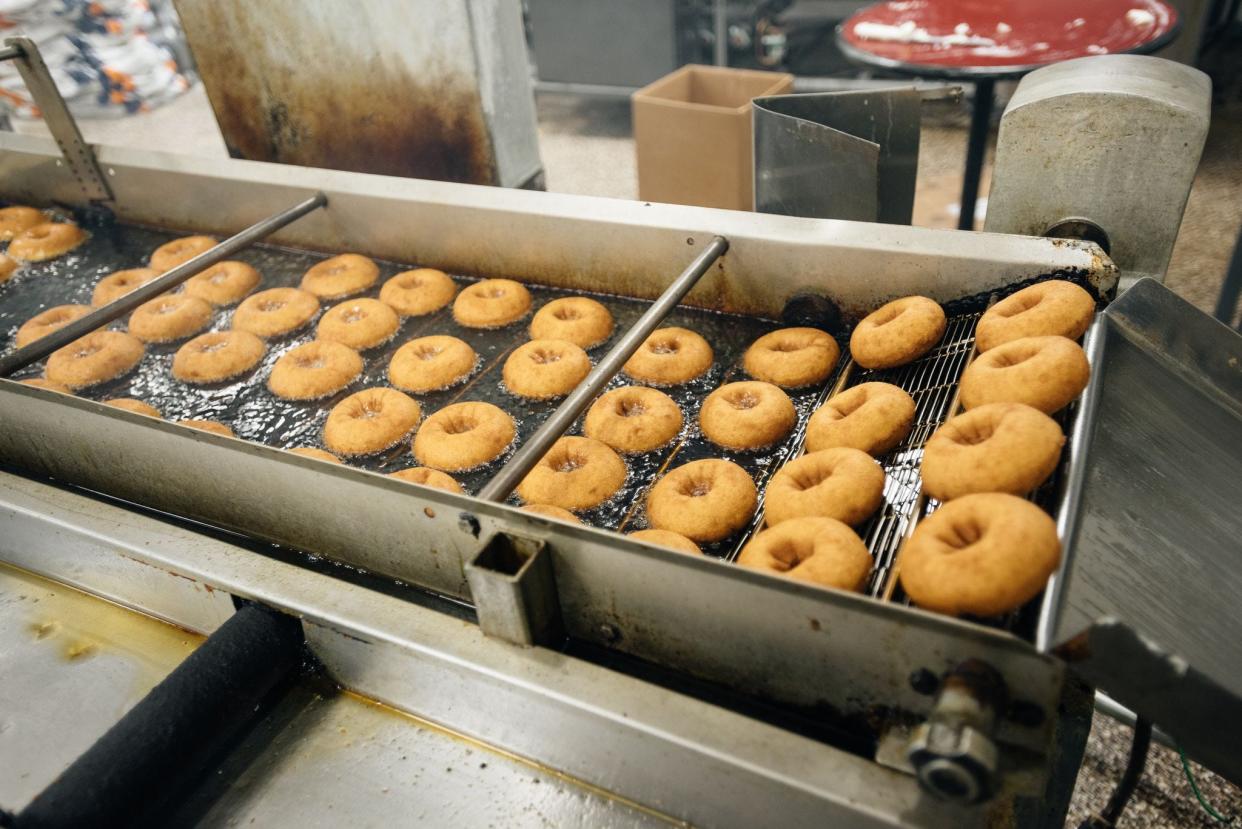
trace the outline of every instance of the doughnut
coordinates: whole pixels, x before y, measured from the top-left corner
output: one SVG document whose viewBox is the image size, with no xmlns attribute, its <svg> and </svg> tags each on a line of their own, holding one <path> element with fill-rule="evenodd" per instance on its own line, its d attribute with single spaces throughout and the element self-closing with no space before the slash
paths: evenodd
<svg viewBox="0 0 1242 829">
<path fill-rule="evenodd" d="M 234 431 L 224 424 L 213 420 L 195 419 L 185 419 L 173 421 L 178 425 L 227 437 L 235 437 Z"/>
<path fill-rule="evenodd" d="M 194 384 L 212 384 L 232 379 L 253 369 L 261 360 L 265 352 L 264 342 L 248 331 L 211 331 L 191 339 L 178 349 L 172 361 L 172 375 L 181 381 Z"/>
<path fill-rule="evenodd" d="M 753 480 L 741 467 L 729 460 L 707 459 L 688 463 L 670 471 L 652 487 L 645 503 L 651 528 L 676 532 L 696 542 L 714 542 L 728 537 L 749 523 L 757 507 L 757 493 Z"/>
<path fill-rule="evenodd" d="M 598 301 L 584 297 L 565 297 L 548 302 L 534 315 L 530 327 L 531 339 L 549 339 L 570 341 L 585 350 L 604 343 L 611 335 L 614 327 L 613 317 L 607 308 Z"/>
<path fill-rule="evenodd" d="M 968 410 L 990 403 L 1003 402 L 1024 403 L 1048 414 L 1054 413 L 1065 407 L 1083 391 L 1089 381 L 1090 367 L 1082 348 L 1071 339 L 1051 335 L 1012 340 L 983 353 L 968 365 L 962 375 L 959 387 L 961 405 Z"/>
<path fill-rule="evenodd" d="M 44 378 L 33 378 L 19 381 L 22 384 L 34 387 L 67 394 L 71 393 L 70 389 L 62 384 L 58 383 L 52 382 Z"/>
<path fill-rule="evenodd" d="M 0 284 L 6 283 L 16 270 L 18 266 L 17 261 L 0 252 Z"/>
<path fill-rule="evenodd" d="M 212 307 L 204 300 L 188 294 L 180 293 L 161 296 L 140 305 L 131 315 L 128 322 L 128 331 L 146 343 L 165 343 L 185 338 L 201 331 L 211 323 Z"/>
<path fill-rule="evenodd" d="M 548 451 L 517 486 L 516 493 L 524 502 L 557 506 L 573 511 L 593 508 L 611 498 L 624 484 L 627 474 L 625 463 L 614 451 L 602 442 L 583 437 L 566 436 L 558 439 Z"/>
<path fill-rule="evenodd" d="M 248 264 L 240 261 L 226 260 L 217 263 L 192 277 L 184 283 L 184 292 L 204 300 L 216 307 L 231 305 L 238 302 L 253 291 L 262 280 L 258 271 Z"/>
<path fill-rule="evenodd" d="M 473 373 L 479 357 L 470 346 L 458 338 L 444 335 L 435 335 L 415 339 L 403 344 L 393 355 L 388 366 L 388 379 L 393 386 L 410 392 L 419 393 L 445 389 L 464 381 Z"/>
<path fill-rule="evenodd" d="M 73 223 L 45 222 L 28 229 L 15 236 L 9 244 L 7 251 L 8 255 L 16 260 L 32 262 L 41 262 L 61 256 L 82 244 L 87 238 L 86 233 Z"/>
<path fill-rule="evenodd" d="M 46 215 L 41 211 L 35 208 L 27 206 L 11 206 L 0 209 L 0 241 L 9 241 L 30 228 L 48 221 Z"/>
<path fill-rule="evenodd" d="M 503 327 L 524 317 L 529 311 L 532 301 L 529 292 L 521 283 L 506 279 L 489 279 L 466 286 L 457 296 L 453 305 L 453 315 L 458 324 L 468 328 L 491 329 Z"/>
<path fill-rule="evenodd" d="M 248 332 L 265 339 L 290 333 L 303 327 L 315 316 L 319 307 L 318 299 L 312 294 L 295 288 L 283 287 L 270 289 L 251 295 L 238 306 L 233 315 L 232 328 Z"/>
<path fill-rule="evenodd" d="M 141 341 L 129 334 L 110 330 L 96 330 L 52 353 L 47 359 L 45 373 L 49 380 L 74 390 L 99 384 L 122 376 L 137 366 L 144 354 L 144 347 Z"/>
<path fill-rule="evenodd" d="M 751 450 L 770 446 L 789 434 L 797 420 L 796 409 L 787 394 L 775 385 L 759 381 L 742 381 L 723 385 L 711 393 L 703 403 L 699 415 L 700 426 L 705 437 L 712 442 L 726 448 L 738 450 Z"/>
<path fill-rule="evenodd" d="M 700 376 L 710 369 L 714 355 L 711 347 L 704 338 L 695 332 L 684 328 L 668 327 L 653 332 L 623 366 L 623 372 L 634 380 L 656 386 L 671 386 L 683 384 Z"/>
<path fill-rule="evenodd" d="M 882 369 L 904 365 L 922 356 L 934 347 L 943 335 L 947 324 L 945 313 L 938 303 L 926 297 L 912 296 L 892 301 L 874 311 L 857 324 L 850 338 L 850 349 L 855 362 L 866 369 Z"/>
<path fill-rule="evenodd" d="M 1058 464 L 1065 439 L 1060 426 L 1043 412 L 1021 403 L 994 403 L 980 406 L 951 419 L 941 426 L 926 444 L 921 471 L 924 492 L 937 500 L 945 501 L 972 493 L 997 492 L 1023 495 L 1035 489 L 1050 476 Z"/>
<path fill-rule="evenodd" d="M 23 347 L 85 316 L 91 312 L 92 308 L 80 305 L 63 305 L 54 307 L 42 312 L 31 318 L 21 325 L 16 333 L 14 343 L 17 348 Z"/>
<path fill-rule="evenodd" d="M 522 511 L 567 522 L 580 524 L 581 520 L 571 512 L 563 508 L 547 504 L 528 504 L 519 508 Z"/>
<path fill-rule="evenodd" d="M 681 534 L 667 530 L 653 529 L 645 529 L 628 534 L 629 538 L 649 544 L 685 553 L 701 554 L 701 550 L 696 543 Z"/>
<path fill-rule="evenodd" d="M 318 339 L 338 342 L 360 351 L 375 347 L 393 338 L 400 324 L 397 314 L 387 305 L 375 299 L 359 298 L 341 303 L 329 309 L 320 319 L 316 330 Z"/>
<path fill-rule="evenodd" d="M 1040 593 L 1059 562 L 1061 549 L 1054 520 L 1036 505 L 1017 496 L 1003 493 L 969 494 L 945 503 L 919 524 L 899 552 L 898 564 L 901 584 L 908 596 L 920 607 L 952 615 L 994 616 L 1018 608 Z"/>
<path fill-rule="evenodd" d="M 147 268 L 138 268 L 118 271 L 112 273 L 98 282 L 93 290 L 91 304 L 95 307 L 100 307 L 110 303 L 158 277 L 160 272 Z"/>
<path fill-rule="evenodd" d="M 331 410 L 323 428 L 323 438 L 328 450 L 338 455 L 354 456 L 375 454 L 394 446 L 414 430 L 421 417 L 421 408 L 417 402 L 401 392 L 386 388 L 368 388 L 348 396 Z"/>
<path fill-rule="evenodd" d="M 596 400 L 585 417 L 583 431 L 586 436 L 600 441 L 621 453 L 638 453 L 651 451 L 666 445 L 681 431 L 684 422 L 682 412 L 672 398 L 659 390 L 638 386 L 626 386 L 609 391 Z"/>
<path fill-rule="evenodd" d="M 316 340 L 296 347 L 282 355 L 274 365 L 268 379 L 268 388 L 275 396 L 287 400 L 314 400 L 329 396 L 343 389 L 360 376 L 365 363 L 359 354 L 347 346 L 335 342 Z"/>
<path fill-rule="evenodd" d="M 806 327 L 795 327 L 772 331 L 753 342 L 744 354 L 743 367 L 752 378 L 786 388 L 799 388 L 819 384 L 827 379 L 840 356 L 840 349 L 836 341 L 827 333 L 818 329 Z"/>
<path fill-rule="evenodd" d="M 913 397 L 898 387 L 887 383 L 870 382 L 860 384 L 839 393 L 831 398 L 812 415 L 808 422 L 805 445 L 808 452 L 814 452 L 836 447 L 849 447 L 859 449 L 873 455 L 881 455 L 899 445 L 909 434 L 913 425 L 916 407 Z"/>
<path fill-rule="evenodd" d="M 336 456 L 322 449 L 311 447 L 300 447 L 287 450 L 291 453 L 323 461 L 338 464 L 343 463 Z"/>
<path fill-rule="evenodd" d="M 739 565 L 823 586 L 852 591 L 860 591 L 872 567 L 872 560 L 865 545 L 849 526 L 835 519 L 818 516 L 810 516 L 791 519 L 757 533 L 743 548 L 737 560 Z"/>
<path fill-rule="evenodd" d="M 371 287 L 378 279 L 379 269 L 373 260 L 363 255 L 346 253 L 321 261 L 306 271 L 302 278 L 300 288 L 321 299 L 339 299 L 362 292 Z"/>
<path fill-rule="evenodd" d="M 457 292 L 457 286 L 444 272 L 428 267 L 401 272 L 387 280 L 381 288 L 379 299 L 403 317 L 422 316 L 432 313 L 448 305 L 454 298 Z"/>
<path fill-rule="evenodd" d="M 152 253 L 149 262 L 151 268 L 161 273 L 166 272 L 211 249 L 219 242 L 211 236 L 197 235 L 172 240 L 160 246 Z"/>
<path fill-rule="evenodd" d="M 503 382 L 510 392 L 523 397 L 540 400 L 564 396 L 574 389 L 591 371 L 591 362 L 585 351 L 574 343 L 562 340 L 532 340 L 514 350 L 507 359 L 503 368 Z"/>
<path fill-rule="evenodd" d="M 876 511 L 883 502 L 884 470 L 872 457 L 862 450 L 845 447 L 838 447 L 807 454 L 783 466 L 773 477 L 767 487 L 765 497 L 765 521 L 771 527 L 789 520 L 810 516 L 831 518 L 849 525 L 857 525 Z"/>
<path fill-rule="evenodd" d="M 387 477 L 394 478 L 407 482 L 457 493 L 463 493 L 464 491 L 460 484 L 450 476 L 443 472 L 425 467 L 416 467 L 401 470 L 393 473 L 388 473 Z"/>
<path fill-rule="evenodd" d="M 1063 280 L 1050 280 L 1027 287 L 998 302 L 984 313 L 977 324 L 976 333 L 977 351 L 984 352 L 1009 341 L 1032 336 L 1057 335 L 1076 340 L 1085 333 L 1095 313 L 1095 301 L 1087 291 L 1071 282 Z"/>
<path fill-rule="evenodd" d="M 132 398 L 115 398 L 109 400 L 103 401 L 105 405 L 129 411 L 134 413 L 156 418 L 162 418 L 162 413 L 155 407 L 143 401 Z"/>
<path fill-rule="evenodd" d="M 483 465 L 501 456 L 513 441 L 516 434 L 516 424 L 508 414 L 494 405 L 480 402 L 468 402 L 449 405 L 429 416 L 416 435 L 412 445 L 413 453 L 421 465 L 452 472 L 469 470 Z"/>
</svg>

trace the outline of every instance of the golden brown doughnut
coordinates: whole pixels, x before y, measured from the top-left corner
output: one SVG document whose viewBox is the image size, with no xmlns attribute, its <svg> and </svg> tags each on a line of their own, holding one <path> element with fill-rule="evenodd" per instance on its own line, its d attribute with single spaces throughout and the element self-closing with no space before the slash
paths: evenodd
<svg viewBox="0 0 1242 829">
<path fill-rule="evenodd" d="M 784 391 L 772 384 L 759 381 L 742 381 L 726 384 L 713 391 L 703 403 L 699 415 L 700 426 L 705 437 L 717 445 L 736 450 L 751 450 L 770 446 L 788 435 L 796 423 L 797 415 L 794 405 Z"/>
<path fill-rule="evenodd" d="M 184 292 L 204 300 L 216 307 L 227 306 L 238 302 L 253 291 L 260 284 L 261 276 L 255 268 L 241 261 L 226 260 L 217 263 L 192 277 L 184 283 Z"/>
<path fill-rule="evenodd" d="M 686 383 L 706 373 L 711 367 L 714 357 L 710 344 L 696 332 L 680 327 L 668 327 L 655 330 L 624 365 L 623 372 L 634 380 L 656 386 L 672 386 Z"/>
<path fill-rule="evenodd" d="M 227 437 L 235 437 L 234 431 L 226 425 L 217 421 L 200 419 L 185 419 L 173 421 L 178 425 Z"/>
<path fill-rule="evenodd" d="M 483 465 L 501 456 L 514 440 L 516 427 L 512 417 L 494 405 L 480 402 L 467 402 L 449 405 L 429 416 L 414 438 L 412 449 L 420 464 L 445 471 L 466 471 Z"/>
<path fill-rule="evenodd" d="M 463 493 L 464 491 L 460 484 L 450 476 L 441 471 L 425 467 L 416 467 L 401 470 L 392 473 L 388 473 L 388 477 L 395 478 L 407 482 L 457 493 Z"/>
<path fill-rule="evenodd" d="M 45 373 L 49 380 L 74 390 L 99 384 L 122 376 L 137 366 L 142 359 L 145 350 L 142 342 L 129 334 L 110 330 L 96 330 L 52 353 L 47 359 Z"/>
<path fill-rule="evenodd" d="M 106 405 L 143 415 L 156 418 L 162 418 L 162 413 L 155 407 L 143 401 L 132 398 L 116 398 L 108 400 L 102 402 Z"/>
<path fill-rule="evenodd" d="M 1000 493 L 969 494 L 945 503 L 920 523 L 899 552 L 900 581 L 907 595 L 920 607 L 952 615 L 994 616 L 1017 608 L 1040 593 L 1060 561 L 1060 545 L 1054 521 L 1036 505 L 1017 496 Z"/>
<path fill-rule="evenodd" d="M 85 316 L 91 312 L 92 308 L 80 305 L 61 305 L 49 309 L 40 313 L 23 323 L 16 333 L 14 343 L 16 347 L 21 348 Z"/>
<path fill-rule="evenodd" d="M 1074 283 L 1063 280 L 1050 280 L 1027 287 L 1000 301 L 983 314 L 976 327 L 976 344 L 979 352 L 983 352 L 1009 341 L 1032 336 L 1057 335 L 1076 340 L 1085 333 L 1095 313 L 1095 302 L 1088 292 Z"/>
<path fill-rule="evenodd" d="M 316 340 L 296 347 L 282 355 L 276 362 L 268 379 L 268 388 L 275 396 L 288 400 L 315 400 L 334 394 L 346 387 L 361 375 L 365 363 L 356 351 L 342 344 L 323 340 Z"/>
<path fill-rule="evenodd" d="M 539 400 L 561 397 L 569 393 L 591 372 L 591 362 L 585 351 L 574 343 L 562 340 L 532 340 L 514 350 L 506 360 L 503 370 L 503 382 L 510 392 L 523 397 Z"/>
<path fill-rule="evenodd" d="M 783 466 L 769 482 L 765 497 L 765 520 L 770 527 L 792 519 L 810 516 L 829 517 L 850 525 L 858 524 L 875 512 L 883 502 L 884 470 L 871 456 L 861 450 L 844 446 L 807 454 Z"/>
<path fill-rule="evenodd" d="M 680 408 L 668 395 L 658 390 L 639 386 L 626 386 L 609 391 L 596 400 L 585 417 L 583 431 L 586 436 L 601 441 L 621 453 L 638 453 L 651 451 L 666 445 L 681 431 L 684 421 Z"/>
<path fill-rule="evenodd" d="M 323 429 L 323 440 L 328 449 L 336 455 L 355 456 L 376 454 L 396 445 L 416 428 L 421 417 L 421 408 L 415 400 L 398 391 L 386 388 L 368 388 L 348 396 L 331 410 Z"/>
<path fill-rule="evenodd" d="M 861 589 L 872 567 L 872 559 L 861 539 L 845 524 L 832 518 L 811 516 L 791 519 L 757 533 L 745 546 L 737 558 L 740 565 L 823 586 L 852 591 Z"/>
<path fill-rule="evenodd" d="M 1060 426 L 1049 416 L 1027 405 L 1016 403 L 996 403 L 983 405 L 951 419 L 941 426 L 926 444 L 921 470 L 923 489 L 929 496 L 944 501 L 977 492 L 1001 492 L 1023 495 L 1037 488 L 1056 469 L 1065 439 Z"/>
<path fill-rule="evenodd" d="M 859 449 L 872 455 L 881 455 L 899 445 L 909 434 L 913 425 L 916 408 L 913 398 L 901 388 L 887 383 L 869 382 L 844 390 L 831 398 L 813 414 L 808 423 L 806 434 L 806 448 L 810 453 L 837 447 L 849 447 Z"/>
<path fill-rule="evenodd" d="M 138 307 L 131 315 L 128 322 L 128 332 L 147 343 L 165 343 L 181 339 L 200 332 L 210 324 L 212 316 L 212 308 L 206 301 L 192 295 L 183 293 L 164 295 L 151 300 Z"/>
<path fill-rule="evenodd" d="M 311 321 L 319 309 L 318 299 L 312 294 L 295 288 L 282 287 L 265 290 L 252 295 L 242 301 L 233 314 L 231 328 L 249 332 L 264 339 L 285 335 L 301 328 Z"/>
<path fill-rule="evenodd" d="M 87 240 L 87 234 L 76 225 L 71 223 L 46 222 L 27 229 L 12 239 L 7 250 L 9 256 L 20 261 L 33 262 L 41 262 L 61 256 L 77 247 Z"/>
<path fill-rule="evenodd" d="M 36 208 L 25 206 L 11 206 L 0 209 L 0 241 L 9 241 L 30 228 L 48 221 L 46 215 Z"/>
<path fill-rule="evenodd" d="M 18 266 L 17 261 L 0 252 L 0 284 L 7 282 L 16 270 Z"/>
<path fill-rule="evenodd" d="M 1012 340 L 979 355 L 963 372 L 959 387 L 961 405 L 968 410 L 990 403 L 1005 402 L 1024 403 L 1048 414 L 1054 413 L 1065 407 L 1081 393 L 1089 381 L 1090 367 L 1082 348 L 1072 340 L 1058 336 L 1042 336 Z"/>
<path fill-rule="evenodd" d="M 378 298 L 403 317 L 428 315 L 448 305 L 457 294 L 457 286 L 443 271 L 429 268 L 419 268 L 398 273 L 383 284 Z"/>
<path fill-rule="evenodd" d="M 159 272 L 148 268 L 140 268 L 117 271 L 102 279 L 96 284 L 92 294 L 92 306 L 99 307 L 110 303 L 139 287 L 151 281 L 159 276 Z"/>
<path fill-rule="evenodd" d="M 421 393 L 446 389 L 465 381 L 474 371 L 478 362 L 478 356 L 470 346 L 458 338 L 444 335 L 434 335 L 415 339 L 403 344 L 393 355 L 388 366 L 388 379 L 393 386 L 410 392 Z"/>
<path fill-rule="evenodd" d="M 570 523 L 581 524 L 581 520 L 571 512 L 563 508 L 547 504 L 528 504 L 518 508 L 522 511 Z"/>
<path fill-rule="evenodd" d="M 308 292 L 321 299 L 339 299 L 359 293 L 368 289 L 378 280 L 379 268 L 373 260 L 360 254 L 344 253 L 327 259 L 316 264 L 306 271 L 300 283 L 301 289 Z"/>
<path fill-rule="evenodd" d="M 530 326 L 530 337 L 535 340 L 548 339 L 569 341 L 584 349 L 590 349 L 605 342 L 612 334 L 614 323 L 612 315 L 604 305 L 595 300 L 585 297 L 565 297 L 548 302 L 535 314 Z"/>
<path fill-rule="evenodd" d="M 321 317 L 317 326 L 317 339 L 339 342 L 361 352 L 392 340 L 400 324 L 397 314 L 387 305 L 375 299 L 359 298 L 343 302 L 331 308 Z"/>
<path fill-rule="evenodd" d="M 183 382 L 194 384 L 209 384 L 221 382 L 240 376 L 257 366 L 266 351 L 263 341 L 247 331 L 211 331 L 193 338 L 180 347 L 174 356 L 172 364 L 172 375 Z"/>
<path fill-rule="evenodd" d="M 681 534 L 667 530 L 655 529 L 646 529 L 627 534 L 629 538 L 649 544 L 684 553 L 697 554 L 702 554 L 701 550 L 695 542 Z"/>
<path fill-rule="evenodd" d="M 708 459 L 691 462 L 670 471 L 653 486 L 647 498 L 648 519 L 653 528 L 674 531 L 696 542 L 715 542 L 732 535 L 750 522 L 757 506 L 757 493 L 753 480 L 741 467 L 728 460 Z"/>
<path fill-rule="evenodd" d="M 836 341 L 827 333 L 818 329 L 806 327 L 794 327 L 773 331 L 755 340 L 744 354 L 743 367 L 752 378 L 786 388 L 800 388 L 821 383 L 827 379 L 840 356 L 840 349 Z"/>
<path fill-rule="evenodd" d="M 907 364 L 922 356 L 934 347 L 944 334 L 947 322 L 943 309 L 934 300 L 919 296 L 911 296 L 889 302 L 866 317 L 855 327 L 850 340 L 851 353 L 856 363 L 867 369 L 883 369 Z"/>
<path fill-rule="evenodd" d="M 210 236 L 199 235 L 180 238 L 172 240 L 158 247 L 152 254 L 150 258 L 150 267 L 160 273 L 166 272 L 213 248 L 217 243 L 216 239 Z"/>
<path fill-rule="evenodd" d="M 21 384 L 56 392 L 68 394 L 72 393 L 70 389 L 62 384 L 52 382 L 44 378 L 32 378 L 19 381 Z"/>
<path fill-rule="evenodd" d="M 453 315 L 458 324 L 470 328 L 491 329 L 505 326 L 521 319 L 529 312 L 532 300 L 528 290 L 521 283 L 506 279 L 489 279 L 469 285 L 458 294 L 453 306 Z"/>
<path fill-rule="evenodd" d="M 341 460 L 331 453 L 324 450 L 312 447 L 300 447 L 287 450 L 290 452 L 298 455 L 336 464 L 342 464 Z"/>
<path fill-rule="evenodd" d="M 516 493 L 526 503 L 549 504 L 571 510 L 582 510 L 595 507 L 611 498 L 624 484 L 627 473 L 625 464 L 613 450 L 601 442 L 582 437 L 564 436 L 556 442 L 517 486 Z"/>
</svg>

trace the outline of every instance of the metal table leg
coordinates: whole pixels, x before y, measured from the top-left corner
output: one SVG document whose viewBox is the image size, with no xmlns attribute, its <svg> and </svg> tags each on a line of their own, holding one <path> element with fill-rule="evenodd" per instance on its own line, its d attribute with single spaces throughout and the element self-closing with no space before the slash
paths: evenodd
<svg viewBox="0 0 1242 829">
<path fill-rule="evenodd" d="M 1237 318 L 1237 311 L 1238 301 L 1242 293 L 1242 233 L 1241 231 L 1236 244 L 1219 294 L 1215 311 L 1216 318 L 1227 325 L 1233 326 Z"/>
<path fill-rule="evenodd" d="M 961 199 L 958 229 L 971 230 L 974 226 L 975 211 L 994 98 L 994 79 L 983 79 L 976 82 Z"/>
</svg>

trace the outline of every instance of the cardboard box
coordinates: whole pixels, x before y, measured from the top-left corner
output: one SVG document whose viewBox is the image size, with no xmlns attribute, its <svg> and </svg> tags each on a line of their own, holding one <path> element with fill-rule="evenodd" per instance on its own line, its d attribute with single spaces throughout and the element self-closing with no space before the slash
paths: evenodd
<svg viewBox="0 0 1242 829">
<path fill-rule="evenodd" d="M 751 100 L 755 98 L 792 91 L 794 77 L 789 74 L 689 64 L 632 94 L 633 127 L 636 145 L 640 200 L 743 210 L 753 210 L 753 178 Z"/>
</svg>

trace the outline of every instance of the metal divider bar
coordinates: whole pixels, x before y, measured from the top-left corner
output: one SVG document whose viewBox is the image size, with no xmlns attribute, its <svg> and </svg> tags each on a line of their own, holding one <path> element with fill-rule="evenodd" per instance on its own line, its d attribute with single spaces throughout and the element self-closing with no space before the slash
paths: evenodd
<svg viewBox="0 0 1242 829">
<path fill-rule="evenodd" d="M 620 339 L 587 376 L 487 484 L 477 494 L 480 499 L 496 502 L 504 501 L 518 484 L 637 350 L 650 334 L 728 248 L 729 244 L 725 238 L 716 236 Z"/>
<path fill-rule="evenodd" d="M 254 243 L 327 203 L 327 197 L 320 191 L 308 199 L 252 225 L 201 254 L 170 270 L 153 280 L 110 303 L 0 359 L 0 377 L 7 377 L 19 370 L 46 357 L 60 348 L 128 313 L 145 302 L 179 285 L 203 270 Z"/>
<path fill-rule="evenodd" d="M 26 37 L 12 37 L 5 40 L 5 48 L 0 51 L 0 60 L 14 60 L 24 83 L 35 102 L 50 132 L 57 143 L 70 170 L 81 187 L 85 198 L 90 201 L 112 201 L 113 195 L 100 169 L 94 153 L 85 141 L 34 42 Z"/>
</svg>

